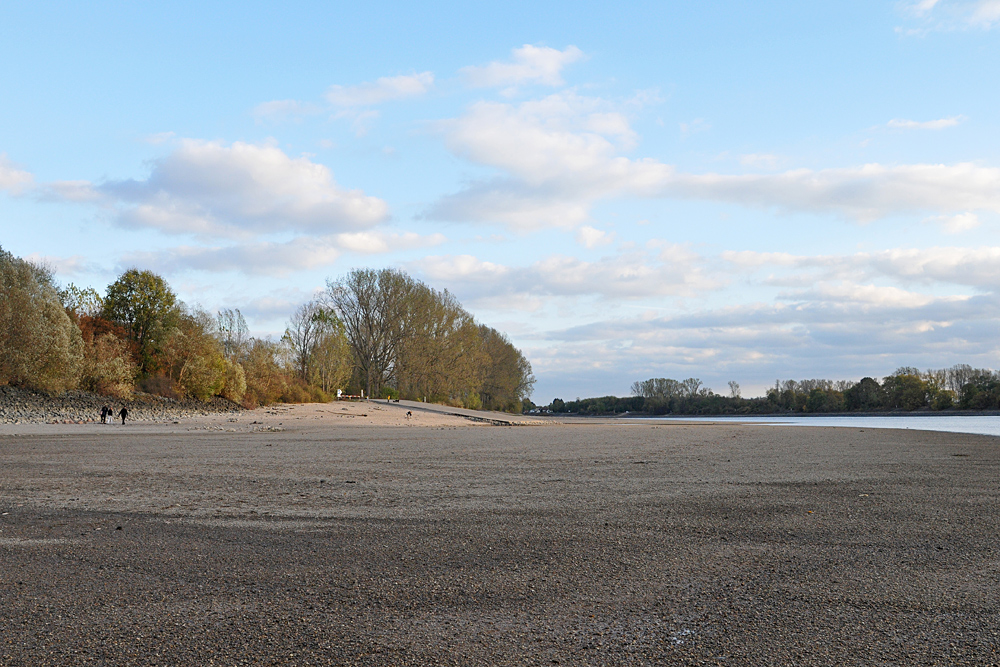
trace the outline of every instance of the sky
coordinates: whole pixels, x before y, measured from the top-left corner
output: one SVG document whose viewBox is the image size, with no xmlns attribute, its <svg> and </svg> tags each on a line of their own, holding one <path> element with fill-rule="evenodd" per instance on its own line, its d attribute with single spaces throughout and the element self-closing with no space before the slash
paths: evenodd
<svg viewBox="0 0 1000 667">
<path fill-rule="evenodd" d="M 756 2 L 505 2 L 65 3 L 0 3 L 0 247 L 53 268 L 58 282 L 103 290 L 123 271 L 134 266 L 161 274 L 185 303 L 207 309 L 240 308 L 255 335 L 279 337 L 291 312 L 351 269 L 394 267 L 457 297 L 478 320 L 505 332 L 533 364 L 536 401 L 627 393 L 636 379 L 696 377 L 721 394 L 736 380 L 744 396 L 760 395 L 778 379 L 882 377 L 902 365 L 936 369 L 959 363 L 1000 368 L 1000 0 Z"/>
</svg>

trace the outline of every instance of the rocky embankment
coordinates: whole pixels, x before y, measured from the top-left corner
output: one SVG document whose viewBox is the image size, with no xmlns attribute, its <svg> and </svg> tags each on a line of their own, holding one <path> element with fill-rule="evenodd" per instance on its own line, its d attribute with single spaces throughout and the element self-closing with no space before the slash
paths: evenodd
<svg viewBox="0 0 1000 667">
<path fill-rule="evenodd" d="M 116 415 L 124 406 L 128 411 L 128 419 L 136 421 L 167 421 L 186 417 L 225 413 L 238 413 L 244 409 L 236 403 L 216 397 L 207 403 L 190 400 L 176 400 L 139 392 L 127 400 L 80 391 L 71 391 L 55 396 L 9 386 L 0 386 L 0 424 L 45 423 L 76 423 L 99 422 L 102 405 L 110 406 Z"/>
</svg>

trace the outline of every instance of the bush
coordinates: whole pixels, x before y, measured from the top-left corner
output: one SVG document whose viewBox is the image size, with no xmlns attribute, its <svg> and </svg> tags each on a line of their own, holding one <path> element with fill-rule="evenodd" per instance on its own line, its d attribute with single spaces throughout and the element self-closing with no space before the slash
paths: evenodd
<svg viewBox="0 0 1000 667">
<path fill-rule="evenodd" d="M 221 394 L 221 396 L 231 401 L 238 403 L 242 401 L 246 392 L 247 384 L 244 369 L 240 364 L 225 359 L 224 384 Z"/>
<path fill-rule="evenodd" d="M 176 399 L 180 397 L 176 390 L 173 380 L 168 377 L 160 375 L 144 377 L 139 383 L 138 389 L 143 392 L 167 398 Z"/>
<path fill-rule="evenodd" d="M 85 345 L 83 369 L 81 383 L 83 389 L 101 394 L 111 395 L 120 398 L 127 398 L 132 394 L 135 378 L 138 370 L 129 352 L 128 343 L 109 333 L 105 333 L 93 339 Z"/>
</svg>

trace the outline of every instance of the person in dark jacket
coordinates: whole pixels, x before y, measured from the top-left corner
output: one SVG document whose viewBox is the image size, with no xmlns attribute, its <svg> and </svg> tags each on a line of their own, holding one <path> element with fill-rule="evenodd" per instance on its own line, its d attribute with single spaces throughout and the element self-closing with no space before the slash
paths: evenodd
<svg viewBox="0 0 1000 667">
<path fill-rule="evenodd" d="M 107 418 L 109 411 L 109 409 L 106 405 L 101 407 L 101 423 L 104 424 L 107 422 Z"/>
<path fill-rule="evenodd" d="M 126 407 L 122 407 L 121 412 L 120 410 L 119 415 L 122 421 L 122 425 L 124 425 L 127 417 L 128 415 L 128 411 Z"/>
</svg>

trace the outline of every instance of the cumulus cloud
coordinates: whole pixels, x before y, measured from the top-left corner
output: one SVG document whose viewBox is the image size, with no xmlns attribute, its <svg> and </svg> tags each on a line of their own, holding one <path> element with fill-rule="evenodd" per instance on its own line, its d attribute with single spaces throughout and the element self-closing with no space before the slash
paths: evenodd
<svg viewBox="0 0 1000 667">
<path fill-rule="evenodd" d="M 330 104 L 336 107 L 356 107 L 371 106 L 388 101 L 423 95 L 434 85 L 434 75 L 430 72 L 423 72 L 418 74 L 389 77 L 381 77 L 373 82 L 367 82 L 353 86 L 332 85 L 327 91 L 325 97 Z"/>
<path fill-rule="evenodd" d="M 23 257 L 30 262 L 50 268 L 61 277 L 68 276 L 76 276 L 103 272 L 104 268 L 96 263 L 81 255 L 75 255 L 68 257 L 62 257 L 47 255 L 43 255 L 39 253 L 32 253 Z"/>
<path fill-rule="evenodd" d="M 582 226 L 577 233 L 577 242 L 584 247 L 592 249 L 604 245 L 608 245 L 614 241 L 614 235 L 590 226 Z"/>
<path fill-rule="evenodd" d="M 618 196 L 665 197 L 718 201 L 797 212 L 830 213 L 861 221 L 914 212 L 950 213 L 1000 210 L 1000 170 L 972 163 L 883 165 L 875 164 L 818 170 L 798 169 L 768 174 L 685 173 L 655 159 L 630 159 L 620 153 L 634 141 L 625 116 L 619 116 L 614 124 L 605 121 L 610 111 L 607 101 L 561 93 L 519 104 L 478 102 L 460 117 L 438 124 L 448 147 L 455 154 L 498 171 L 495 177 L 470 183 L 465 189 L 439 199 L 425 215 L 443 220 L 499 222 L 527 230 L 542 226 L 574 227 L 588 221 L 590 206 L 599 199 Z"/>
<path fill-rule="evenodd" d="M 41 189 L 39 196 L 44 201 L 66 201 L 80 203 L 93 203 L 103 201 L 104 195 L 89 181 L 78 180 L 74 181 L 58 181 L 45 184 Z"/>
<path fill-rule="evenodd" d="M 905 285 L 922 284 L 927 285 L 935 283 L 989 290 L 1000 284 L 1000 247 L 933 247 L 924 249 L 908 248 L 897 248 L 876 252 L 847 255 L 824 255 L 808 256 L 783 253 L 766 253 L 750 251 L 729 251 L 721 253 L 721 259 L 733 266 L 735 270 L 754 271 L 788 269 L 806 273 L 791 276 L 787 283 L 778 280 L 776 284 L 810 285 L 818 280 L 862 280 L 889 279 Z"/>
<path fill-rule="evenodd" d="M 681 197 L 704 199 L 778 208 L 791 211 L 830 212 L 863 221 L 904 213 L 925 211 L 987 210 L 1000 212 L 1000 169 L 980 166 L 973 163 L 961 163 L 952 165 L 938 164 L 887 165 L 871 164 L 854 167 L 818 170 L 798 169 L 770 175 L 672 174 L 663 185 L 663 192 Z"/>
<path fill-rule="evenodd" d="M 411 264 L 414 270 L 434 282 L 447 285 L 465 298 L 476 300 L 503 295 L 510 296 L 592 296 L 615 300 L 662 296 L 690 296 L 719 288 L 723 282 L 707 273 L 703 260 L 684 246 L 667 244 L 656 248 L 654 253 L 638 252 L 622 253 L 591 261 L 559 254 L 551 255 L 526 267 L 515 267 L 482 260 L 470 255 L 430 256 Z"/>
<path fill-rule="evenodd" d="M 388 218 L 388 206 L 384 201 L 357 190 L 347 190 L 337 184 L 328 168 L 305 157 L 292 158 L 275 146 L 236 142 L 231 145 L 188 139 L 169 155 L 153 162 L 150 176 L 144 180 L 109 181 L 93 188 L 115 212 L 122 225 L 153 228 L 169 233 L 191 233 L 212 237 L 232 237 L 293 231 L 323 233 L 369 228 Z M 79 183 L 61 189 L 77 199 L 89 196 L 87 187 Z"/>
<path fill-rule="evenodd" d="M 6 154 L 0 154 L 0 190 L 4 190 L 13 195 L 18 195 L 32 187 L 34 180 L 32 174 L 20 168 L 8 159 Z"/>
<path fill-rule="evenodd" d="M 446 239 L 440 233 L 424 236 L 414 233 L 394 234 L 368 231 L 336 234 L 318 237 L 302 236 L 286 241 L 253 242 L 222 246 L 180 246 L 156 251 L 131 253 L 122 259 L 125 264 L 148 267 L 167 273 L 186 270 L 202 271 L 215 273 L 232 272 L 254 275 L 284 276 L 298 271 L 333 265 L 344 253 L 375 254 L 442 244 Z"/>
<path fill-rule="evenodd" d="M 939 223 L 947 234 L 957 234 L 974 229 L 981 224 L 979 217 L 974 213 L 967 212 L 956 215 L 950 216 L 938 216 L 927 219 L 930 221 Z"/>
<path fill-rule="evenodd" d="M 428 217 L 451 220 L 498 221 L 528 230 L 540 224 L 572 227 L 586 219 L 591 201 L 616 190 L 639 189 L 661 183 L 670 167 L 654 161 L 633 161 L 617 156 L 618 151 L 633 145 L 635 137 L 626 117 L 614 111 L 606 101 L 565 92 L 515 105 L 492 102 L 476 102 L 463 117 L 439 123 L 450 151 L 475 162 L 497 168 L 504 174 L 496 178 L 471 184 L 464 191 L 442 198 L 428 212 Z"/>
<path fill-rule="evenodd" d="M 892 119 L 887 124 L 888 127 L 898 129 L 917 129 L 938 130 L 956 126 L 967 119 L 962 115 L 958 115 L 945 118 L 927 121 L 916 121 L 905 119 Z"/>
<path fill-rule="evenodd" d="M 527 45 L 513 49 L 511 61 L 507 62 L 494 61 L 484 66 L 471 66 L 460 69 L 460 73 L 468 85 L 475 87 L 491 87 L 514 86 L 526 84 L 539 84 L 551 86 L 560 86 L 564 84 L 561 74 L 564 67 L 583 58 L 584 54 L 580 49 L 572 45 L 561 51 L 550 47 Z"/>
<path fill-rule="evenodd" d="M 604 369 L 622 374 L 623 387 L 633 380 L 658 375 L 681 377 L 694 374 L 711 384 L 736 377 L 741 381 L 795 377 L 859 378 L 867 374 L 889 373 L 896 367 L 904 364 L 939 367 L 996 355 L 1000 349 L 994 330 L 1000 318 L 1000 302 L 994 294 L 962 298 L 928 296 L 863 285 L 849 285 L 812 293 L 813 301 L 802 298 L 788 303 L 754 303 L 658 317 L 614 318 L 549 332 L 545 336 L 556 353 L 531 357 L 537 372 L 562 373 L 585 359 L 601 360 Z"/>
</svg>

